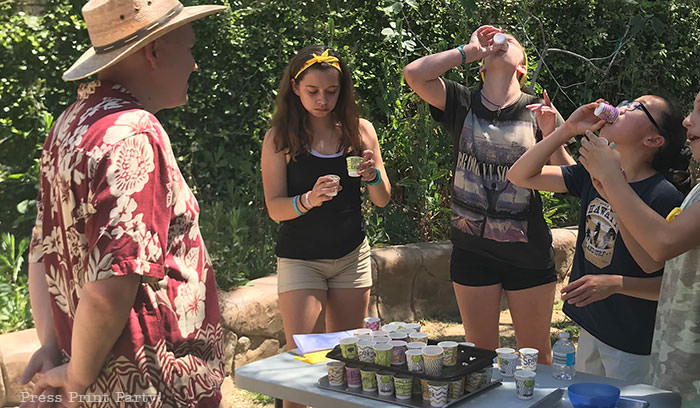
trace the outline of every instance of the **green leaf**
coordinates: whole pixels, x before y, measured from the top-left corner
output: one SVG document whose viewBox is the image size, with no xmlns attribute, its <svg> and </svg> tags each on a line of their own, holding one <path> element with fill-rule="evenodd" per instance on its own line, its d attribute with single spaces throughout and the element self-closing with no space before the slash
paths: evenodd
<svg viewBox="0 0 700 408">
<path fill-rule="evenodd" d="M 461 3 L 466 12 L 469 13 L 477 11 L 477 5 L 475 0 L 460 0 Z"/>
</svg>

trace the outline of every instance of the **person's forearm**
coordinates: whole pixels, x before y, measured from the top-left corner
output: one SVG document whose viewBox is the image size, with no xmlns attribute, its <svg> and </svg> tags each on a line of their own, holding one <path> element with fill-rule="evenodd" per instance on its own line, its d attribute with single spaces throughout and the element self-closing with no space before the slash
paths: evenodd
<svg viewBox="0 0 700 408">
<path fill-rule="evenodd" d="M 275 221 L 280 222 L 290 220 L 301 216 L 295 211 L 293 197 L 279 197 L 271 199 L 267 202 L 268 215 Z M 300 212 L 305 213 L 309 211 L 307 203 L 304 201 L 303 194 L 298 197 L 296 202 L 297 208 Z"/>
<path fill-rule="evenodd" d="M 565 126 L 561 126 L 556 129 L 547 137 L 542 140 L 526 151 L 511 167 L 507 173 L 507 178 L 514 184 L 522 187 L 531 188 L 535 187 L 530 180 L 534 177 L 540 175 L 543 168 L 549 162 L 550 158 L 571 136 Z"/>
<path fill-rule="evenodd" d="M 68 367 L 68 374 L 72 380 L 81 385 L 88 386 L 95 381 L 109 353 L 123 331 L 134 303 L 135 298 L 140 282 L 140 275 L 119 276 L 85 284 L 83 288 L 76 312 L 72 331 L 71 358 Z"/>
<path fill-rule="evenodd" d="M 561 145 L 550 157 L 549 164 L 554 165 L 562 166 L 563 165 L 572 165 L 577 164 L 573 158 L 569 153 L 564 145 Z"/>
<path fill-rule="evenodd" d="M 30 297 L 31 309 L 38 337 L 42 346 L 54 347 L 57 346 L 57 338 L 54 330 L 53 321 L 53 316 L 50 301 L 50 296 L 45 276 L 44 263 L 30 263 L 28 267 L 28 284 Z"/>
<path fill-rule="evenodd" d="M 427 82 L 437 80 L 442 74 L 455 67 L 461 65 L 462 61 L 461 53 L 456 49 L 452 49 L 422 57 L 408 64 L 404 69 L 405 78 L 409 86 L 413 87 L 416 82 Z M 474 47 L 470 45 L 466 45 L 462 48 L 466 56 L 466 63 L 470 63 L 477 60 L 478 50 Z"/>
<path fill-rule="evenodd" d="M 637 277 L 621 276 L 621 283 L 620 287 L 617 291 L 617 293 L 648 300 L 658 300 L 662 280 L 662 276 L 646 278 Z"/>
<path fill-rule="evenodd" d="M 390 200 L 390 196 L 391 186 L 387 176 L 383 173 L 382 178 L 379 184 L 373 185 L 367 185 L 369 197 L 373 204 L 379 207 L 385 207 Z"/>
<path fill-rule="evenodd" d="M 618 221 L 619 232 L 623 239 L 625 246 L 639 266 L 640 266 L 645 273 L 653 273 L 661 270 L 664 266 L 664 262 L 660 262 L 656 261 L 643 249 L 632 235 L 626 229 L 625 225 L 620 221 Z"/>
</svg>

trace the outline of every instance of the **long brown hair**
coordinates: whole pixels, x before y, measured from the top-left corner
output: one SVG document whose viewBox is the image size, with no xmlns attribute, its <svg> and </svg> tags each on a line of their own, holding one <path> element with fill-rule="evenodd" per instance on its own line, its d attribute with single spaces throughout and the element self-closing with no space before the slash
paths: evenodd
<svg viewBox="0 0 700 408">
<path fill-rule="evenodd" d="M 308 59 L 312 58 L 312 54 L 321 55 L 324 51 L 329 50 L 329 55 L 338 58 L 341 70 L 340 75 L 340 92 L 336 105 L 331 113 L 333 119 L 341 131 L 341 146 L 360 155 L 362 151 L 362 145 L 359 133 L 359 118 L 358 109 L 354 99 L 353 85 L 349 69 L 342 58 L 333 50 L 321 45 L 312 45 L 302 49 L 292 58 L 285 70 L 279 85 L 276 101 L 276 106 L 271 125 L 274 129 L 274 136 L 275 146 L 278 152 L 284 150 L 293 159 L 310 148 L 313 138 L 309 124 L 309 114 L 303 106 L 300 99 L 292 90 L 292 79 Z M 315 63 L 297 77 L 295 81 L 299 81 L 311 70 L 337 69 L 326 63 Z"/>
</svg>

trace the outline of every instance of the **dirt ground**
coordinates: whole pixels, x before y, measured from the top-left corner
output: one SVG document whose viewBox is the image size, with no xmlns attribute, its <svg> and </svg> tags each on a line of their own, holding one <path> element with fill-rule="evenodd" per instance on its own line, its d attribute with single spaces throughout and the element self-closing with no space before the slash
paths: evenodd
<svg viewBox="0 0 700 408">
<path fill-rule="evenodd" d="M 231 378 L 227 378 L 222 387 L 223 399 L 221 408 L 274 408 L 274 400 L 264 395 L 253 393 L 237 388 Z M 463 327 L 458 317 L 446 317 L 435 320 L 426 320 L 420 321 L 423 325 L 421 331 L 429 333 L 431 339 L 464 341 Z M 502 346 L 515 347 L 515 338 L 511 316 L 508 310 L 503 310 L 500 317 L 500 341 Z M 574 325 L 565 316 L 561 310 L 562 305 L 558 295 L 559 290 L 557 290 L 550 333 L 555 340 L 561 330 Z M 573 340 L 577 341 L 577 330 L 573 329 L 574 333 Z"/>
</svg>

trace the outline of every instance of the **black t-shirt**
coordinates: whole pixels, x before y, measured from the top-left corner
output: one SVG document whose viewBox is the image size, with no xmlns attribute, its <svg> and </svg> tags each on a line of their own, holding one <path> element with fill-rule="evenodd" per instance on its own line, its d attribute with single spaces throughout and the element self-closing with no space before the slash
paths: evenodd
<svg viewBox="0 0 700 408">
<path fill-rule="evenodd" d="M 589 173 L 580 165 L 562 166 L 562 172 L 568 192 L 582 199 L 577 241 L 572 269 L 569 282 L 577 280 L 583 275 L 610 274 L 646 278 L 660 276 L 663 270 L 647 275 L 632 257 L 619 234 L 616 217 L 610 206 L 593 187 Z M 657 302 L 619 294 L 615 294 L 604 299 L 583 307 L 579 307 L 566 303 L 563 309 L 565 314 L 603 343 L 622 351 L 640 355 L 650 355 Z M 665 217 L 674 207 L 679 206 L 682 200 L 682 195 L 660 172 L 642 181 L 630 183 L 631 187 L 644 202 L 658 213 Z"/>
<path fill-rule="evenodd" d="M 365 222 L 361 210 L 360 177 L 350 177 L 347 172 L 346 154 L 324 157 L 309 153 L 303 153 L 287 164 L 287 195 L 294 196 L 311 190 L 319 177 L 330 174 L 339 175 L 342 188 L 334 198 L 311 210 L 305 215 L 281 223 L 277 242 L 276 255 L 280 257 L 305 260 L 322 259 L 337 259 L 346 255 L 360 245 L 365 237 Z"/>
<path fill-rule="evenodd" d="M 517 101 L 499 112 L 487 110 L 481 102 L 481 94 L 450 80 L 444 80 L 446 88 L 445 112 L 431 106 L 432 117 L 441 123 L 452 136 L 455 150 L 455 167 L 453 185 L 451 229 L 451 240 L 456 247 L 483 257 L 497 260 L 523 268 L 546 269 L 553 267 L 552 237 L 542 214 L 542 201 L 537 191 L 512 185 L 506 178 L 506 172 L 515 161 L 541 138 L 535 113 L 526 108 L 527 104 L 544 102 L 539 98 L 523 93 Z"/>
</svg>

